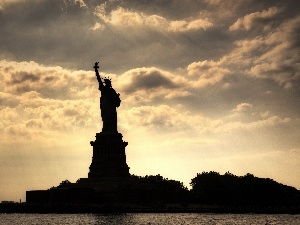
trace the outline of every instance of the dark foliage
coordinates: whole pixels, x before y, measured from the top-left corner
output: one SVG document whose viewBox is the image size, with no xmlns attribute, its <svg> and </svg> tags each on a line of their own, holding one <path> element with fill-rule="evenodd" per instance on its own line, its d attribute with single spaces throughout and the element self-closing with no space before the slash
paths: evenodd
<svg viewBox="0 0 300 225">
<path fill-rule="evenodd" d="M 294 188 L 278 183 L 271 179 L 267 178 L 259 178 L 249 173 L 244 176 L 236 176 L 228 172 L 226 172 L 223 176 L 216 172 L 210 171 L 212 172 L 203 172 L 191 180 L 191 184 L 192 188 L 191 193 L 192 198 L 195 203 L 206 204 L 228 205 L 235 206 L 264 206 L 262 207 L 270 206 L 274 207 L 278 206 L 283 207 L 290 207 L 299 206 L 300 202 L 300 191 Z"/>
<path fill-rule="evenodd" d="M 244 176 L 236 176 L 227 171 L 223 176 L 216 172 L 206 172 L 198 173 L 196 177 L 191 180 L 192 189 L 190 191 L 184 186 L 182 182 L 174 180 L 170 180 L 159 175 L 140 176 L 132 175 L 129 179 L 131 185 L 127 187 L 126 186 L 91 197 L 92 200 L 108 203 L 125 203 L 150 204 L 154 205 L 161 204 L 180 204 L 187 205 L 192 203 L 196 204 L 250 208 L 266 208 L 287 209 L 298 208 L 300 205 L 300 192 L 296 188 L 284 185 L 268 178 L 259 178 L 249 173 Z M 66 189 L 75 193 L 76 185 L 67 180 L 63 180 L 57 188 Z M 87 190 L 84 190 L 87 196 L 94 195 Z M 58 192 L 60 189 L 54 191 Z"/>
<path fill-rule="evenodd" d="M 148 175 L 144 177 L 132 175 L 131 174 L 132 178 L 137 179 L 138 181 L 141 185 L 145 185 L 146 188 L 142 191 L 142 195 L 140 199 L 142 199 L 153 202 L 168 203 L 183 203 L 188 202 L 189 197 L 189 193 L 188 188 L 184 186 L 182 182 L 167 179 L 158 174 L 158 175 Z"/>
<path fill-rule="evenodd" d="M 69 187 L 72 183 L 68 180 L 67 179 L 63 181 L 56 187 L 60 188 L 64 188 Z"/>
</svg>

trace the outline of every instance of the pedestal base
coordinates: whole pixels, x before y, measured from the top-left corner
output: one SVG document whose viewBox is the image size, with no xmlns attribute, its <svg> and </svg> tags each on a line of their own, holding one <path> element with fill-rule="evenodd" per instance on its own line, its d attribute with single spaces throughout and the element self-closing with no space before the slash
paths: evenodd
<svg viewBox="0 0 300 225">
<path fill-rule="evenodd" d="M 122 134 L 118 133 L 113 134 L 105 133 L 97 133 L 95 141 L 90 142 L 91 146 L 93 146 L 93 155 L 92 162 L 89 168 L 90 170 L 89 175 L 88 173 L 88 178 L 126 177 L 130 176 L 129 172 L 129 168 L 126 162 L 125 148 L 129 143 L 122 140 Z"/>
</svg>

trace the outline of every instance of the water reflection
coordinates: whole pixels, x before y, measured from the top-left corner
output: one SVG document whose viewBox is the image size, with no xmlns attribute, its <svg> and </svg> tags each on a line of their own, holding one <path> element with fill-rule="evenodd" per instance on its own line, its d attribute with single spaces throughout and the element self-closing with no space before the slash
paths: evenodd
<svg viewBox="0 0 300 225">
<path fill-rule="evenodd" d="M 267 215 L 245 214 L 207 214 L 185 213 L 172 214 L 168 213 L 164 214 L 150 213 L 141 213 L 139 214 L 105 214 L 93 215 L 95 219 L 94 225 L 103 225 L 110 224 L 115 225 L 119 224 L 130 225 L 192 225 L 196 224 L 201 225 L 244 225 L 250 224 L 277 225 L 281 224 L 300 225 L 300 215 Z"/>
<path fill-rule="evenodd" d="M 134 224 L 133 219 L 132 221 L 133 215 L 134 214 L 129 214 L 123 213 L 121 214 L 95 214 L 93 215 L 95 220 L 95 225 L 104 225 L 109 224 L 113 225 L 118 224 Z"/>
<path fill-rule="evenodd" d="M 9 225 L 21 224 L 24 225 L 55 225 L 59 224 L 68 225 L 195 225 L 193 224 L 202 225 L 246 225 L 250 224 L 261 225 L 259 224 L 268 225 L 280 225 L 284 224 L 295 225 L 300 225 L 300 215 L 290 215 L 286 214 L 282 215 L 275 215 L 267 214 L 269 215 L 257 214 L 208 214 L 186 213 L 169 214 L 147 213 L 129 213 L 127 214 L 0 214 L 0 224 Z"/>
</svg>

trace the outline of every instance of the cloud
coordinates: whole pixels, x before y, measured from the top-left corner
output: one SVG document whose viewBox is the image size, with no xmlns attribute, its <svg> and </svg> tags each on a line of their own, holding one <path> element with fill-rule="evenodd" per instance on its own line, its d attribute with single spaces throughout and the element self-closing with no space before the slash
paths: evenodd
<svg viewBox="0 0 300 225">
<path fill-rule="evenodd" d="M 19 107 L 24 109 L 23 118 L 25 124 L 29 125 L 31 123 L 32 125 L 32 119 L 39 118 L 41 122 L 39 128 L 56 131 L 60 130 L 61 132 L 75 130 L 81 127 L 81 128 L 94 127 L 93 122 L 97 117 L 97 107 L 92 103 L 94 102 L 79 100 L 73 100 L 65 101 L 44 99 L 42 98 L 34 98 L 36 99 L 23 100 Z"/>
<path fill-rule="evenodd" d="M 151 131 L 158 132 L 168 132 L 173 135 L 177 133 L 184 135 L 192 134 L 196 136 L 204 136 L 207 138 L 223 138 L 222 136 L 226 134 L 231 134 L 238 135 L 239 132 L 260 132 L 263 130 L 267 133 L 272 129 L 282 126 L 290 127 L 292 119 L 287 117 L 282 118 L 269 112 L 261 114 L 254 111 L 254 108 L 249 114 L 245 114 L 241 116 L 233 116 L 229 114 L 215 118 L 201 115 L 202 114 L 195 114 L 189 111 L 182 105 L 171 106 L 167 105 L 146 105 L 140 106 L 133 107 L 125 111 L 121 112 L 121 116 L 122 126 L 134 128 L 134 127 L 141 128 Z M 248 111 L 254 107 L 248 103 L 241 103 L 231 111 L 236 114 Z"/>
<path fill-rule="evenodd" d="M 204 60 L 206 61 L 202 61 L 191 63 L 193 64 L 188 65 L 187 70 L 189 76 L 194 77 L 195 81 L 193 85 L 197 87 L 202 87 L 210 85 L 213 85 L 220 82 L 224 77 L 230 73 L 230 70 L 223 66 L 220 61 L 218 62 Z"/>
<path fill-rule="evenodd" d="M 58 1 L 44 1 L 31 1 L 29 5 L 19 1 L 9 6 L 1 16 L 0 57 L 18 61 L 27 61 L 31 60 L 49 66 L 58 65 L 64 68 L 81 69 L 90 70 L 92 61 L 101 60 L 102 70 L 117 73 L 123 72 L 133 68 L 157 66 L 166 69 L 172 68 L 176 65 L 183 68 L 192 62 L 206 59 L 216 58 L 215 53 L 221 54 L 220 48 L 225 49 L 231 49 L 227 42 L 228 36 L 223 30 L 212 22 L 209 14 L 203 14 L 205 3 L 189 1 L 188 2 L 170 1 L 163 3 L 158 1 L 142 3 L 138 1 L 107 1 L 103 2 L 91 1 Z M 213 40 L 218 40 L 213 47 L 208 44 Z M 153 10 L 149 5 L 153 5 Z"/>
<path fill-rule="evenodd" d="M 222 58 L 220 61 L 229 67 L 234 66 L 236 71 L 239 69 L 241 73 L 257 78 L 273 80 L 285 88 L 290 89 L 298 85 L 300 76 L 299 71 L 299 64 L 297 60 L 299 56 L 297 49 L 299 45 L 298 38 L 299 40 L 299 32 L 297 28 L 300 20 L 300 16 L 296 16 L 288 19 L 276 24 L 275 28 L 268 32 L 263 32 L 253 38 L 242 39 L 235 41 L 235 47 L 232 52 Z"/>
<path fill-rule="evenodd" d="M 168 88 L 166 89 L 178 88 L 185 81 L 182 77 L 176 76 L 166 71 L 164 71 L 153 67 L 151 68 L 139 68 L 127 71 L 127 72 L 123 74 L 118 78 L 119 84 L 125 92 L 129 92 L 129 93 L 134 91 L 143 89 L 144 90 L 155 89 L 161 87 Z"/>
<path fill-rule="evenodd" d="M 237 112 L 237 113 L 241 112 L 246 111 L 251 108 L 252 108 L 252 105 L 249 103 L 240 103 L 240 104 L 236 106 L 236 108 L 231 111 L 233 112 Z"/>
<path fill-rule="evenodd" d="M 86 71 L 75 71 L 63 69 L 60 67 L 48 67 L 32 62 L 16 62 L 2 61 L 0 68 L 0 75 L 3 83 L 0 95 L 3 109 L 9 108 L 13 106 L 16 110 L 15 114 L 18 119 L 18 124 L 29 130 L 42 130 L 44 129 L 63 132 L 81 127 L 94 127 L 94 119 L 99 119 L 99 103 L 95 102 L 95 97 L 100 96 L 96 79 L 93 73 Z M 125 107 L 137 106 L 141 103 L 150 102 L 155 102 L 157 98 L 166 101 L 171 101 L 174 99 L 183 98 L 191 95 L 190 90 L 186 88 L 188 80 L 180 76 L 154 67 L 150 68 L 139 68 L 128 71 L 118 76 L 112 74 L 108 75 L 113 78 L 113 86 L 121 95 L 122 101 L 126 102 Z M 5 124 L 14 123 L 11 119 Z M 107 76 L 104 72 L 100 76 Z"/>
<path fill-rule="evenodd" d="M 11 108 L 14 107 L 19 104 L 19 100 L 14 98 L 15 97 L 11 94 L 3 92 L 0 92 L 0 108 L 5 107 L 7 106 Z"/>
<path fill-rule="evenodd" d="M 32 61 L 30 62 L 21 62 L 19 63 L 11 61 L 2 60 L 0 68 L 0 76 L 3 82 L 2 91 L 7 93 L 16 94 L 21 94 L 34 91 L 46 97 L 51 98 L 71 99 L 75 96 L 87 97 L 92 95 L 93 91 L 97 88 L 97 85 L 93 85 L 93 81 L 95 81 L 95 77 L 91 73 L 87 73 L 83 71 L 72 71 L 64 69 L 60 67 L 46 67 L 38 64 Z"/>
<path fill-rule="evenodd" d="M 1 142 L 5 143 L 13 138 L 17 137 L 16 142 L 25 142 L 29 140 L 36 141 L 46 141 L 63 133 L 69 134 L 78 129 L 86 130 L 97 127 L 95 121 L 100 120 L 99 107 L 99 103 L 95 102 L 95 96 L 99 95 L 97 88 L 98 87 L 96 79 L 92 73 L 85 71 L 74 71 L 63 69 L 60 67 L 48 67 L 32 62 L 22 62 L 6 61 L 2 60 L 0 66 L 1 87 L 0 96 L 0 115 L 2 119 L 0 125 Z M 60 141 L 58 139 L 53 142 Z"/>
<path fill-rule="evenodd" d="M 0 131 L 9 126 L 17 122 L 18 117 L 18 113 L 16 109 L 15 108 L 5 107 L 4 109 L 3 105 L 0 110 L 0 115 L 1 119 L 0 126 Z"/>
<path fill-rule="evenodd" d="M 25 139 L 31 139 L 32 136 L 31 135 L 29 131 L 22 125 L 17 124 L 15 125 L 10 125 L 4 128 L 4 132 L 8 135 L 8 137 L 7 139 L 16 139 L 15 141 L 17 142 L 19 138 L 20 140 Z"/>
<path fill-rule="evenodd" d="M 11 4 L 20 3 L 21 2 L 25 2 L 25 0 L 2 0 L 0 3 L 0 10 L 4 10 L 3 9 Z"/>
<path fill-rule="evenodd" d="M 253 76 L 261 78 L 267 78 L 272 79 L 282 85 L 286 88 L 291 88 L 298 84 L 300 77 L 300 66 L 297 60 L 299 59 L 299 54 L 297 50 L 297 41 L 299 37 L 299 32 L 297 28 L 300 21 L 300 17 L 299 16 L 280 25 L 274 32 L 270 34 L 265 38 L 264 43 L 267 47 L 267 50 L 254 61 L 254 65 L 251 67 L 249 73 Z"/>
<path fill-rule="evenodd" d="M 86 28 L 90 26 L 94 21 L 91 13 L 79 1 L 66 1 L 56 0 L 52 1 L 42 0 L 40 1 L 15 1 L 5 7 L 0 15 L 1 17 L 0 24 L 1 28 L 0 47 L 1 51 L 0 58 L 9 57 L 9 59 L 19 61 L 27 61 L 32 60 L 49 65 L 65 65 L 66 54 L 70 58 L 75 50 L 77 57 L 81 57 L 77 54 L 84 49 L 75 43 L 85 40 Z M 71 35 L 75 33 L 76 37 Z"/>
<path fill-rule="evenodd" d="M 209 19 L 195 19 L 197 20 L 189 21 L 183 21 L 185 20 L 177 21 L 171 21 L 169 26 L 168 30 L 176 32 L 196 31 L 202 29 L 206 30 L 208 28 L 212 27 L 213 25 L 212 23 L 207 20 Z"/>
<path fill-rule="evenodd" d="M 290 121 L 289 117 L 280 116 L 270 113 L 262 117 L 260 112 L 248 114 L 244 118 L 238 117 L 229 117 L 228 112 L 215 118 L 208 116 L 199 115 L 205 106 L 198 100 L 194 103 L 193 110 L 198 109 L 191 114 L 188 105 L 191 98 L 199 98 L 199 86 L 204 94 L 204 88 L 208 85 L 217 85 L 224 86 L 222 80 L 230 73 L 226 66 L 227 61 L 205 61 L 194 62 L 185 69 L 173 73 L 154 67 L 132 69 L 120 75 L 110 74 L 113 79 L 113 85 L 121 94 L 123 108 L 119 115 L 122 127 L 129 127 L 133 125 L 137 127 L 146 127 L 157 130 L 164 129 L 177 133 L 176 129 L 181 132 L 188 130 L 193 130 L 197 133 L 202 134 L 220 133 L 242 129 L 257 129 L 274 126 L 278 124 L 285 124 Z M 12 103 L 16 104 L 15 116 L 18 120 L 17 124 L 30 133 L 40 132 L 46 129 L 51 131 L 70 132 L 82 127 L 86 129 L 94 127 L 94 121 L 99 119 L 99 105 L 95 103 L 95 97 L 99 94 L 95 77 L 91 71 L 76 71 L 63 69 L 59 67 L 48 67 L 32 62 L 14 62 L 2 61 L 0 68 L 1 74 L 6 74 L 1 81 L 7 84 L 2 86 L 4 92 L 0 96 L 8 108 Z M 253 106 L 249 103 L 244 102 L 236 105 L 231 111 L 235 113 L 248 111 Z M 2 126 L 12 123 L 13 118 L 3 122 Z M 20 92 L 20 88 L 26 84 L 27 89 Z M 224 98 L 222 88 L 219 93 Z M 199 83 L 204 79 L 210 82 Z M 182 107 L 178 105 L 174 106 L 175 102 L 180 103 Z M 107 76 L 104 72 L 100 75 Z M 185 78 L 181 75 L 188 74 Z M 44 92 L 46 87 L 48 91 Z M 128 113 L 124 113 L 127 109 Z"/>
<path fill-rule="evenodd" d="M 7 84 L 10 85 L 18 84 L 22 83 L 26 83 L 28 81 L 30 83 L 34 83 L 38 81 L 39 81 L 39 77 L 37 75 L 31 74 L 25 73 L 27 72 L 23 73 L 22 72 L 17 74 L 12 74 L 11 79 Z"/>
<path fill-rule="evenodd" d="M 267 10 L 263 10 L 262 12 L 255 12 L 247 15 L 242 18 L 239 18 L 234 24 L 230 26 L 229 30 L 232 31 L 238 30 L 240 29 L 244 29 L 248 31 L 259 24 L 260 23 L 262 23 L 271 22 L 274 17 L 278 14 L 280 13 L 280 9 L 279 9 L 275 7 L 272 7 Z"/>
<path fill-rule="evenodd" d="M 144 67 L 145 68 L 138 68 L 130 70 L 116 77 L 116 85 L 113 84 L 114 87 L 122 93 L 124 93 L 124 100 L 127 106 L 129 105 L 134 106 L 145 103 L 149 104 L 158 101 L 163 101 L 177 99 L 192 95 L 191 90 L 187 88 L 188 84 L 188 80 L 184 78 L 180 75 L 175 73 L 171 73 L 167 71 L 158 68 L 152 67 L 148 68 Z"/>
<path fill-rule="evenodd" d="M 140 13 L 128 10 L 121 7 L 111 11 L 109 15 L 105 15 L 107 14 L 104 3 L 96 8 L 96 14 L 102 21 L 108 25 L 125 28 L 128 27 L 139 29 L 144 26 L 166 32 L 166 31 L 173 32 L 183 32 L 196 31 L 201 29 L 205 29 L 204 30 L 213 26 L 213 24 L 206 19 L 197 18 L 188 20 L 175 20 L 177 21 L 168 20 L 162 16 L 154 15 L 145 15 L 144 13 Z M 104 30 L 105 26 L 102 26 L 97 23 L 98 25 L 93 27 L 94 31 L 97 27 Z"/>
<path fill-rule="evenodd" d="M 42 120 L 38 119 L 30 119 L 30 120 L 26 122 L 26 127 L 30 128 L 39 129 L 44 128 L 44 124 L 43 124 Z"/>
<path fill-rule="evenodd" d="M 142 127 L 147 127 L 159 129 L 172 129 L 172 128 L 176 130 L 180 127 L 183 127 L 187 125 L 184 118 L 177 111 L 177 110 L 169 106 L 165 105 L 160 105 L 158 106 L 145 106 L 135 107 L 131 109 L 127 112 L 128 117 L 127 118 L 129 123 L 134 123 Z"/>
<path fill-rule="evenodd" d="M 251 122 L 242 122 L 238 121 L 234 122 L 229 122 L 225 123 L 221 126 L 215 128 L 215 132 L 219 133 L 226 132 L 236 132 L 245 130 L 245 131 L 249 130 L 256 131 L 260 130 L 264 128 L 267 129 L 271 127 L 275 127 L 280 125 L 283 124 L 287 124 L 291 122 L 291 118 L 281 118 L 277 116 L 271 116 L 266 118 Z"/>
</svg>

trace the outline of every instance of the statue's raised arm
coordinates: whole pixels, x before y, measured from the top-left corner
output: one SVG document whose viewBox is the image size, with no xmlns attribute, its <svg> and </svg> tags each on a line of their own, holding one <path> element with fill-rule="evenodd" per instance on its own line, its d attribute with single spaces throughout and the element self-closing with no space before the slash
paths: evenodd
<svg viewBox="0 0 300 225">
<path fill-rule="evenodd" d="M 103 86 L 103 84 L 98 70 L 99 66 L 99 62 L 96 62 L 93 68 L 95 69 L 96 76 L 99 83 L 99 90 L 100 88 L 100 91 Z"/>
</svg>

